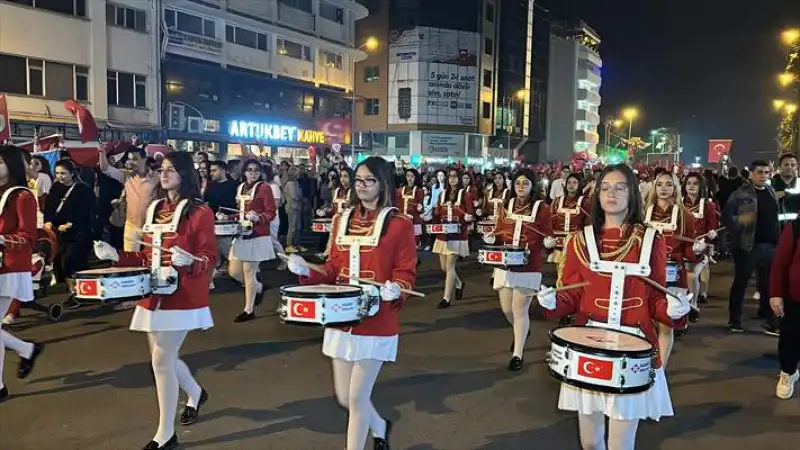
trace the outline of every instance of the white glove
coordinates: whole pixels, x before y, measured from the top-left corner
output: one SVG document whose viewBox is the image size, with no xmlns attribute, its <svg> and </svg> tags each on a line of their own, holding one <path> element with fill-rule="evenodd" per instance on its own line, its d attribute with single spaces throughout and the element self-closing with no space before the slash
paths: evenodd
<svg viewBox="0 0 800 450">
<path fill-rule="evenodd" d="M 5 242 L 5 240 L 4 236 L 0 235 L 0 247 L 4 246 Z"/>
<path fill-rule="evenodd" d="M 496 236 L 494 235 L 483 235 L 482 238 L 483 242 L 490 245 L 494 244 L 496 241 Z"/>
<path fill-rule="evenodd" d="M 324 209 L 319 209 L 316 211 L 316 215 L 319 217 L 324 217 L 326 215 Z"/>
<path fill-rule="evenodd" d="M 287 264 L 289 271 L 299 276 L 309 276 L 310 270 L 305 260 L 301 257 L 297 255 L 293 254 L 289 256 Z"/>
<path fill-rule="evenodd" d="M 119 260 L 119 256 L 117 250 L 107 243 L 103 241 L 94 241 L 94 252 L 98 259 L 103 260 L 113 261 L 115 262 Z"/>
<path fill-rule="evenodd" d="M 715 240 L 718 236 L 718 234 L 716 230 L 711 230 L 706 235 L 708 240 L 711 241 Z"/>
<path fill-rule="evenodd" d="M 704 252 L 706 248 L 705 239 L 700 239 L 693 244 L 692 249 L 695 254 L 700 254 Z"/>
<path fill-rule="evenodd" d="M 394 301 L 400 298 L 401 294 L 400 286 L 396 282 L 386 281 L 384 285 L 380 289 L 380 295 L 382 300 L 388 302 Z"/>
<path fill-rule="evenodd" d="M 551 249 L 555 247 L 557 243 L 557 239 L 553 237 L 549 236 L 548 236 L 543 239 L 543 244 L 547 249 Z"/>
<path fill-rule="evenodd" d="M 543 285 L 541 290 L 537 294 L 537 298 L 538 302 L 542 308 L 552 311 L 556 308 L 556 293 L 554 289 L 546 287 Z"/>
<path fill-rule="evenodd" d="M 252 221 L 250 222 L 256 223 L 260 222 L 260 218 L 256 212 L 252 211 L 248 211 L 245 216 L 246 219 Z"/>
<path fill-rule="evenodd" d="M 221 212 L 218 212 L 215 214 L 216 220 L 220 221 L 227 220 L 227 215 Z"/>
<path fill-rule="evenodd" d="M 432 217 L 432 212 L 429 211 L 421 216 L 424 221 L 428 222 L 432 220 L 433 216 Z"/>
<path fill-rule="evenodd" d="M 690 302 L 693 294 L 682 294 L 670 295 L 667 296 L 667 314 L 671 319 L 676 320 L 680 319 L 689 313 L 691 309 L 691 305 Z"/>
<path fill-rule="evenodd" d="M 479 200 L 475 200 L 473 203 L 474 207 L 476 208 L 480 205 L 480 201 Z"/>
<path fill-rule="evenodd" d="M 470 214 L 465 214 L 464 218 L 465 222 L 472 222 L 474 220 L 474 216 Z"/>
<path fill-rule="evenodd" d="M 423 205 L 421 204 L 417 204 L 417 210 L 418 212 L 422 212 L 423 210 Z"/>
<path fill-rule="evenodd" d="M 173 267 L 184 267 L 189 266 L 195 261 L 192 255 L 178 246 L 174 246 L 170 248 L 171 256 L 171 263 Z"/>
<path fill-rule="evenodd" d="M 479 207 L 476 211 L 476 215 L 479 216 L 483 216 L 484 214 L 483 215 L 483 210 L 480 208 Z"/>
</svg>

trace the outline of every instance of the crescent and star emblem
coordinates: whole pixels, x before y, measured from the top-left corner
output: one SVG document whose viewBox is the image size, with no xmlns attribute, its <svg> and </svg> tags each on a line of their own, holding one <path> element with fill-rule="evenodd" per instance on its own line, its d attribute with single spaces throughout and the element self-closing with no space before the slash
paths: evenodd
<svg viewBox="0 0 800 450">
<path fill-rule="evenodd" d="M 586 361 L 583 365 L 583 371 L 590 375 L 596 374 L 597 370 L 597 369 L 594 363 L 590 361 Z"/>
<path fill-rule="evenodd" d="M 88 295 L 91 291 L 91 289 L 88 282 L 83 282 L 79 284 L 79 292 L 83 295 Z"/>
<path fill-rule="evenodd" d="M 292 307 L 292 312 L 293 316 L 298 316 L 298 317 L 307 315 L 309 313 L 309 309 L 308 306 L 295 302 Z"/>
</svg>

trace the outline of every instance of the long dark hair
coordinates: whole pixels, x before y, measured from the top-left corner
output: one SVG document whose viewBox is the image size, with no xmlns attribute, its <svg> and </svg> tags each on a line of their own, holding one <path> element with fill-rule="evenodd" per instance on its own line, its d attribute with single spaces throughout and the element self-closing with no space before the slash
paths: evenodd
<svg viewBox="0 0 800 450">
<path fill-rule="evenodd" d="M 688 194 L 686 190 L 686 184 L 690 178 L 694 178 L 698 180 L 699 186 L 698 199 L 709 198 L 708 188 L 707 187 L 706 180 L 700 173 L 694 172 L 690 172 L 684 179 L 682 185 L 683 195 L 684 199 L 688 198 Z"/>
<path fill-rule="evenodd" d="M 0 158 L 2 158 L 9 171 L 9 186 L 27 187 L 27 172 L 26 163 L 23 150 L 19 147 L 12 145 L 0 145 Z"/>
<path fill-rule="evenodd" d="M 246 173 L 249 166 L 253 165 L 258 167 L 261 172 L 262 178 L 264 174 L 264 170 L 261 164 L 257 159 L 253 158 L 248 158 L 243 162 L 242 167 L 242 176 L 241 183 L 247 183 Z"/>
<path fill-rule="evenodd" d="M 79 175 L 79 171 L 73 161 L 69 160 L 63 160 L 63 159 L 56 162 L 54 169 L 60 167 L 70 173 L 73 179 L 73 183 L 83 183 Z"/>
<path fill-rule="evenodd" d="M 568 181 L 572 178 L 574 178 L 578 183 L 578 187 L 577 196 L 580 197 L 582 192 L 583 192 L 584 184 L 582 178 L 578 173 L 572 172 L 566 177 L 564 185 L 564 189 L 565 195 L 568 195 L 566 188 L 566 185 Z"/>
<path fill-rule="evenodd" d="M 527 168 L 521 168 L 514 173 L 511 179 L 512 181 L 512 192 L 510 198 L 518 198 L 516 192 L 515 185 L 516 179 L 520 177 L 524 177 L 528 179 L 532 184 L 529 196 L 532 204 L 537 198 L 538 194 L 538 182 L 535 174 L 531 169 Z"/>
<path fill-rule="evenodd" d="M 180 199 L 189 199 L 190 204 L 196 205 L 200 203 L 196 199 L 201 198 L 199 177 L 194 167 L 194 162 L 191 155 L 185 152 L 169 152 L 164 157 L 163 161 L 169 161 L 181 178 L 181 182 L 178 191 Z M 157 190 L 157 198 L 165 198 L 167 194 L 159 183 Z"/>
<path fill-rule="evenodd" d="M 433 188 L 440 189 L 446 189 L 448 185 L 447 179 L 448 177 L 448 171 L 447 171 L 440 169 L 434 172 L 433 179 L 434 184 Z M 445 179 L 444 186 L 441 185 L 438 180 L 438 173 L 442 172 L 445 176 Z"/>
<path fill-rule="evenodd" d="M 462 172 L 455 168 L 449 168 L 445 173 L 446 175 L 445 184 L 442 195 L 445 200 L 449 200 L 450 196 L 453 195 L 449 180 L 450 174 L 452 172 L 456 172 L 458 181 L 455 189 L 456 194 L 460 190 L 464 188 L 462 181 Z"/>
<path fill-rule="evenodd" d="M 370 171 L 377 181 L 379 191 L 378 196 L 378 209 L 395 206 L 395 180 L 394 171 L 390 164 L 381 157 L 373 156 L 367 158 L 357 165 L 353 173 L 357 172 L 360 167 L 364 166 Z M 348 206 L 352 207 L 356 207 L 360 205 L 360 201 L 355 190 L 351 188 Z M 351 176 L 351 187 L 354 183 L 354 176 Z"/>
<path fill-rule="evenodd" d="M 37 160 L 40 164 L 42 168 L 40 172 L 46 174 L 52 182 L 53 178 L 52 170 L 50 166 L 49 161 L 45 158 L 41 156 L 37 155 L 33 155 L 31 160 Z"/>
<path fill-rule="evenodd" d="M 414 168 L 409 168 L 404 171 L 404 175 L 406 175 L 410 172 L 414 174 L 414 182 L 413 186 L 407 186 L 410 187 L 422 187 L 422 178 L 419 172 Z M 408 185 L 407 184 L 404 177 L 404 185 Z"/>
<path fill-rule="evenodd" d="M 623 224 L 632 225 L 643 225 L 644 221 L 643 212 L 644 207 L 640 190 L 638 188 L 638 183 L 637 178 L 632 169 L 626 164 L 607 165 L 596 178 L 595 191 L 592 198 L 591 215 L 591 219 L 595 232 L 598 234 L 605 224 L 605 213 L 601 206 L 600 196 L 604 195 L 601 191 L 601 186 L 604 179 L 609 173 L 615 172 L 619 172 L 623 175 L 628 186 L 628 211 Z"/>
</svg>

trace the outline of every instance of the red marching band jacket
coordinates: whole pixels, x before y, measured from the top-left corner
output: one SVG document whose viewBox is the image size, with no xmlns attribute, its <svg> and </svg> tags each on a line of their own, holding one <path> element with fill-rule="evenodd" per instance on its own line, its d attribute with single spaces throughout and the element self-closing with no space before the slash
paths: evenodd
<svg viewBox="0 0 800 450">
<path fill-rule="evenodd" d="M 497 224 L 492 234 L 497 238 L 494 245 L 513 245 L 513 240 L 516 224 L 516 220 L 510 214 L 532 218 L 532 221 L 522 221 L 518 246 L 527 248 L 529 252 L 529 263 L 523 267 L 511 267 L 505 270 L 516 272 L 541 272 L 542 262 L 543 238 L 552 234 L 550 226 L 551 220 L 551 209 L 544 201 L 538 200 L 532 203 L 517 204 L 517 198 L 511 198 L 506 208 L 500 209 Z"/>
<path fill-rule="evenodd" d="M 374 230 L 380 211 L 368 211 L 364 213 L 360 207 L 353 209 L 346 224 L 341 221 L 348 213 L 334 217 L 331 239 L 335 239 L 339 235 L 340 227 L 347 226 L 343 232 L 347 236 L 368 236 L 375 232 L 382 233 L 376 246 L 361 245 L 359 251 L 359 278 L 373 280 L 379 282 L 391 281 L 407 289 L 412 289 L 416 279 L 417 254 L 412 223 L 407 217 L 391 212 L 387 216 L 382 230 Z M 405 295 L 393 302 L 380 301 L 379 312 L 371 317 L 366 317 L 362 323 L 345 329 L 356 335 L 373 336 L 391 336 L 399 334 L 399 312 L 405 299 Z M 326 275 L 312 271 L 308 277 L 299 277 L 300 284 L 347 284 L 350 271 L 350 251 L 351 245 L 334 243 L 331 248 L 330 256 L 324 265 Z M 310 316 L 316 311 L 307 311 Z"/>
<path fill-rule="evenodd" d="M 689 214 L 694 228 L 694 233 L 686 237 L 696 238 L 720 227 L 720 218 L 721 214 L 716 204 L 711 199 L 701 198 L 694 205 L 687 195 L 684 199 L 684 208 Z M 706 241 L 710 240 L 706 238 Z"/>
<path fill-rule="evenodd" d="M 330 206 L 330 211 L 327 217 L 332 217 L 342 212 L 346 208 L 349 201 L 350 193 L 350 189 L 339 188 L 335 188 L 332 194 L 332 203 Z"/>
<path fill-rule="evenodd" d="M 470 195 L 463 189 L 455 191 L 451 188 L 448 188 L 441 192 L 439 200 L 436 206 L 433 210 L 433 223 L 460 223 L 460 230 L 458 234 L 438 234 L 437 239 L 442 241 L 459 240 L 468 240 L 468 225 L 465 220 L 466 215 L 474 215 L 473 202 Z"/>
<path fill-rule="evenodd" d="M 396 189 L 395 201 L 400 213 L 410 218 L 414 224 L 422 224 L 421 213 L 418 209 L 418 205 L 422 205 L 424 198 L 424 189 L 421 187 L 411 187 L 405 186 Z"/>
<path fill-rule="evenodd" d="M 246 182 L 242 182 L 237 189 L 236 201 L 239 209 L 239 214 L 229 216 L 234 217 L 238 220 L 247 220 L 246 217 L 247 212 L 251 211 L 257 214 L 259 218 L 258 222 L 253 224 L 252 233 L 244 238 L 249 239 L 270 235 L 270 223 L 276 216 L 276 206 L 271 187 L 267 184 L 262 182 L 257 182 L 251 185 Z"/>
<path fill-rule="evenodd" d="M 568 286 L 588 281 L 588 286 L 558 292 L 555 311 L 543 310 L 546 317 L 557 319 L 575 314 L 576 325 L 585 325 L 590 321 L 608 323 L 612 275 L 591 271 L 589 263 L 590 257 L 584 232 L 578 232 L 569 237 L 565 246 L 565 258 L 559 266 L 559 286 Z M 685 318 L 675 321 L 667 315 L 667 298 L 661 293 L 636 276 L 625 276 L 620 325 L 638 329 L 649 343 L 659 349 L 656 322 L 676 329 L 685 325 Z M 638 225 L 624 229 L 605 229 L 595 236 L 600 259 L 631 263 L 638 263 L 641 256 L 645 227 Z M 666 281 L 666 255 L 665 238 L 656 234 L 649 259 L 650 271 L 648 278 L 663 286 Z M 656 366 L 661 367 L 660 354 Z M 611 256 L 618 251 L 622 251 L 619 255 Z"/>
<path fill-rule="evenodd" d="M 692 243 L 679 240 L 679 236 L 687 237 L 695 236 L 692 215 L 678 205 L 671 206 L 668 210 L 663 210 L 656 204 L 645 211 L 645 223 L 654 228 L 664 237 L 668 261 L 682 265 L 684 261 L 695 262 L 699 260 L 692 248 Z M 688 284 L 685 271 L 680 269 L 679 274 L 678 287 L 687 288 Z"/>
<path fill-rule="evenodd" d="M 551 221 L 553 234 L 556 238 L 556 249 L 563 250 L 565 240 L 568 235 L 582 229 L 584 226 L 589 224 L 590 211 L 591 200 L 589 196 L 575 196 L 567 194 L 555 199 L 551 207 Z"/>
<path fill-rule="evenodd" d="M 486 191 L 482 206 L 482 217 L 490 217 L 495 216 L 495 207 L 498 207 L 498 214 L 499 216 L 499 211 L 507 202 L 511 195 L 511 191 L 506 188 L 500 189 L 496 189 L 496 187 L 493 183 Z"/>
<path fill-rule="evenodd" d="M 0 264 L 0 274 L 11 273 L 30 272 L 32 267 L 32 256 L 36 245 L 37 229 L 37 202 L 34 194 L 26 188 L 6 186 L 0 189 L 0 234 L 4 238 L 4 243 L 0 248 L 2 255 L 2 264 Z"/>
<path fill-rule="evenodd" d="M 175 233 L 163 232 L 161 246 L 166 250 L 176 245 L 202 260 L 185 267 L 176 267 L 178 274 L 178 290 L 170 295 L 162 295 L 154 294 L 139 301 L 137 305 L 152 311 L 157 309 L 170 310 L 186 310 L 197 309 L 209 306 L 209 293 L 208 286 L 213 269 L 217 262 L 217 244 L 214 228 L 214 213 L 207 205 L 194 205 L 187 207 Z M 120 252 L 119 261 L 114 265 L 125 267 L 151 267 L 152 255 L 152 248 L 145 246 L 142 252 Z M 161 198 L 155 210 L 155 223 L 167 223 L 171 221 L 178 205 Z M 171 266 L 171 252 L 161 251 L 161 267 Z M 152 244 L 152 234 L 145 233 L 143 237 L 145 244 Z"/>
</svg>

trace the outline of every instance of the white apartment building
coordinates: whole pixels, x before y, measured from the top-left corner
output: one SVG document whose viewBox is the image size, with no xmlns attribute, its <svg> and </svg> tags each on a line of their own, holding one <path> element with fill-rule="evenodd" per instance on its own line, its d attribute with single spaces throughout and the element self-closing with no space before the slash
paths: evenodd
<svg viewBox="0 0 800 450">
<path fill-rule="evenodd" d="M 600 37 L 594 30 L 581 21 L 576 27 L 556 27 L 551 35 L 548 84 L 547 125 L 547 138 L 544 144 L 544 154 L 540 155 L 540 161 L 569 161 L 574 152 L 587 152 L 594 155 L 599 140 L 598 127 L 600 123 L 599 108 L 601 104 L 600 88 L 602 83 L 600 72 L 603 64 L 599 54 Z"/>
<path fill-rule="evenodd" d="M 36 127 L 41 135 L 61 133 L 68 139 L 77 139 L 76 122 L 63 106 L 65 100 L 75 99 L 86 105 L 93 114 L 106 139 L 117 138 L 128 132 L 145 132 L 155 130 L 160 124 L 159 81 L 158 22 L 154 21 L 155 2 L 142 0 L 0 0 L 0 94 L 6 94 L 13 140 L 26 140 L 31 138 Z"/>
</svg>

